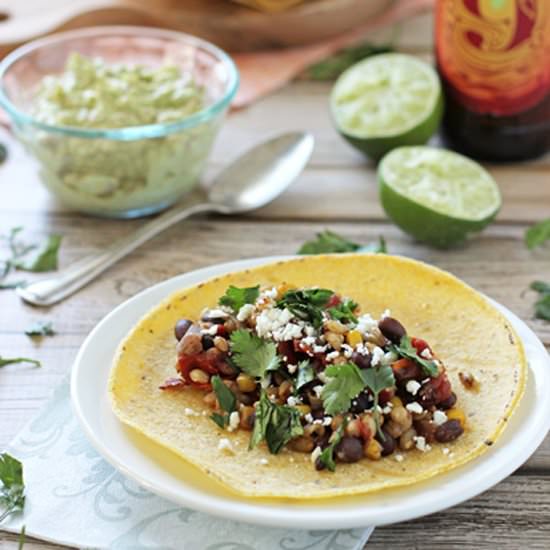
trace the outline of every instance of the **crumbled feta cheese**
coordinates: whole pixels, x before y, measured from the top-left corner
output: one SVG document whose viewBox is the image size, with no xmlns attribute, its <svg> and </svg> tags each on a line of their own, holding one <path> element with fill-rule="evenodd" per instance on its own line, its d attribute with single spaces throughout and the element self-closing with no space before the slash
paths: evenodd
<svg viewBox="0 0 550 550">
<path fill-rule="evenodd" d="M 323 420 L 322 424 L 325 426 L 330 426 L 332 422 L 332 418 L 331 416 L 327 416 L 323 418 Z"/>
<path fill-rule="evenodd" d="M 184 415 L 189 416 L 199 416 L 199 413 L 190 408 L 186 407 L 185 409 L 184 407 Z"/>
<path fill-rule="evenodd" d="M 240 416 L 238 411 L 234 411 L 230 413 L 229 418 L 228 431 L 233 431 L 239 426 L 240 420 Z"/>
<path fill-rule="evenodd" d="M 423 385 L 429 382 L 430 380 L 429 376 L 428 378 L 423 379 L 421 382 L 422 385 L 423 383 Z"/>
<path fill-rule="evenodd" d="M 322 451 L 321 447 L 317 446 L 312 452 L 310 456 L 310 460 L 314 465 L 316 461 L 319 456 L 321 455 Z"/>
<path fill-rule="evenodd" d="M 289 396 L 287 399 L 287 404 L 290 406 L 295 406 L 301 402 L 300 399 L 294 396 Z"/>
<path fill-rule="evenodd" d="M 312 351 L 317 354 L 322 353 L 323 353 L 326 351 L 327 347 L 326 345 L 324 346 L 314 345 Z"/>
<path fill-rule="evenodd" d="M 218 450 L 220 451 L 224 451 L 228 453 L 233 454 L 235 452 L 230 440 L 226 438 L 221 438 L 218 443 Z"/>
<path fill-rule="evenodd" d="M 292 364 L 288 364 L 287 367 L 288 371 L 290 374 L 294 374 L 296 371 L 298 367 L 298 365 Z"/>
<path fill-rule="evenodd" d="M 432 355 L 429 348 L 425 348 L 420 354 L 423 358 L 427 359 L 431 359 L 432 357 Z"/>
<path fill-rule="evenodd" d="M 307 413 L 304 417 L 307 423 L 313 423 L 313 415 L 312 417 L 311 413 Z"/>
<path fill-rule="evenodd" d="M 213 336 L 217 335 L 218 331 L 218 326 L 217 324 L 213 324 L 213 325 L 207 328 L 205 328 L 201 329 L 201 334 L 205 334 Z"/>
<path fill-rule="evenodd" d="M 326 361 L 329 362 L 330 362 L 340 356 L 340 352 L 338 351 L 334 351 L 329 353 L 326 355 Z"/>
<path fill-rule="evenodd" d="M 391 316 L 391 311 L 389 309 L 385 309 L 380 318 L 382 320 L 386 318 Z"/>
<path fill-rule="evenodd" d="M 314 425 L 322 425 L 323 421 L 320 419 L 315 419 L 313 422 Z"/>
<path fill-rule="evenodd" d="M 450 449 L 446 447 L 442 449 L 443 454 L 445 455 L 449 455 L 450 451 Z"/>
<path fill-rule="evenodd" d="M 393 404 L 389 403 L 387 405 L 382 408 L 382 413 L 386 415 L 386 414 L 390 414 L 392 409 L 392 405 Z"/>
<path fill-rule="evenodd" d="M 274 332 L 283 328 L 288 324 L 292 317 L 292 313 L 287 308 L 283 309 L 275 308 L 265 308 L 256 319 L 256 333 L 261 337 L 272 336 Z"/>
<path fill-rule="evenodd" d="M 437 410 L 433 413 L 433 422 L 438 426 L 439 426 L 443 424 L 447 421 L 447 417 L 445 413 L 443 411 Z"/>
<path fill-rule="evenodd" d="M 353 353 L 353 348 L 347 344 L 343 344 L 342 347 L 344 355 L 347 358 L 351 358 L 351 357 Z"/>
<path fill-rule="evenodd" d="M 261 458 L 259 461 L 259 462 L 261 465 L 265 465 L 269 464 L 269 463 L 268 459 L 264 458 Z"/>
<path fill-rule="evenodd" d="M 266 298 L 273 299 L 277 298 L 278 292 L 276 287 L 272 287 L 272 288 L 264 290 L 260 295 L 262 298 Z"/>
<path fill-rule="evenodd" d="M 398 359 L 398 355 L 394 352 L 390 351 L 385 353 L 381 361 L 382 365 L 390 365 Z"/>
<path fill-rule="evenodd" d="M 413 439 L 415 443 L 417 449 L 423 452 L 425 452 L 428 450 L 426 445 L 426 441 L 425 437 L 421 436 L 414 436 Z"/>
<path fill-rule="evenodd" d="M 422 413 L 424 409 L 423 408 L 420 404 L 416 402 L 413 402 L 406 405 L 406 409 L 411 412 L 414 413 L 420 414 Z"/>
<path fill-rule="evenodd" d="M 384 352 L 382 348 L 375 346 L 372 352 L 371 366 L 377 366 L 381 361 L 384 356 Z"/>
<path fill-rule="evenodd" d="M 355 351 L 360 354 L 365 356 L 370 354 L 368 353 L 370 353 L 367 347 L 362 343 L 361 343 L 356 346 Z"/>
<path fill-rule="evenodd" d="M 305 325 L 304 330 L 306 336 L 311 337 L 315 336 L 316 332 L 314 327 L 310 325 Z"/>
<path fill-rule="evenodd" d="M 253 313 L 255 309 L 255 308 L 253 304 L 245 304 L 240 308 L 238 313 L 237 316 L 237 320 L 243 322 L 250 318 Z"/>
<path fill-rule="evenodd" d="M 320 397 L 323 389 L 323 386 L 321 385 L 317 385 L 312 388 L 315 393 L 317 397 Z"/>
<path fill-rule="evenodd" d="M 217 308 L 215 309 L 208 309 L 207 312 L 207 317 L 211 319 L 217 318 L 224 319 L 228 318 L 229 317 L 229 313 L 223 309 Z"/>
<path fill-rule="evenodd" d="M 360 316 L 359 315 L 357 324 L 355 328 L 358 331 L 364 334 L 367 334 L 377 327 L 378 323 L 368 314 L 364 314 Z"/>
<path fill-rule="evenodd" d="M 421 386 L 422 385 L 415 380 L 409 380 L 406 385 L 406 390 L 413 395 L 416 395 Z"/>
<path fill-rule="evenodd" d="M 404 460 L 404 456 L 401 454 L 396 454 L 395 456 L 395 460 L 398 462 L 402 462 Z"/>
<path fill-rule="evenodd" d="M 272 332 L 274 340 L 279 341 L 287 341 L 301 338 L 302 334 L 302 327 L 295 323 L 288 323 L 283 327 Z"/>
<path fill-rule="evenodd" d="M 305 345 L 306 346 L 311 346 L 315 345 L 316 340 L 315 337 L 311 336 L 307 336 L 301 340 L 301 343 Z"/>
</svg>

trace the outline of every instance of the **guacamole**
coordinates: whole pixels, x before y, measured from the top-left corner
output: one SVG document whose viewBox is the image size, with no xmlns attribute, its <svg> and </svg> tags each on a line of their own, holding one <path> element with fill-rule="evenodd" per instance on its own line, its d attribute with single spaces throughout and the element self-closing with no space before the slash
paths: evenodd
<svg viewBox="0 0 550 550">
<path fill-rule="evenodd" d="M 185 129 L 168 132 L 160 137 L 137 139 L 116 139 L 41 131 L 31 136 L 21 136 L 41 162 L 41 174 L 45 183 L 61 200 L 74 208 L 101 215 L 120 216 L 135 215 L 159 209 L 172 203 L 193 187 L 202 170 L 217 130 L 219 119 L 213 119 Z M 177 66 L 168 64 L 158 67 L 148 67 L 140 65 L 109 65 L 100 58 L 90 59 L 74 52 L 68 59 L 62 74 L 48 76 L 43 79 L 34 98 L 33 114 L 38 121 L 53 126 L 103 130 L 178 122 L 207 107 L 206 91 Z"/>
</svg>

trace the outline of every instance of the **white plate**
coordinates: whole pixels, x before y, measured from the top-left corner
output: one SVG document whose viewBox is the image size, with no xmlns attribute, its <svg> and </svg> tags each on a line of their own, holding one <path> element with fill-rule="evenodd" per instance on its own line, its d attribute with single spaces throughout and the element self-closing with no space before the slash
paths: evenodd
<svg viewBox="0 0 550 550">
<path fill-rule="evenodd" d="M 118 307 L 103 319 L 88 336 L 78 353 L 72 373 L 71 393 L 74 409 L 88 438 L 95 447 L 113 466 L 151 491 L 184 506 L 215 515 L 246 522 L 287 528 L 327 529 L 386 524 L 407 520 L 447 508 L 479 494 L 505 478 L 526 461 L 543 440 L 550 427 L 550 400 L 546 397 L 550 384 L 550 358 L 537 337 L 522 321 L 501 305 L 492 302 L 509 320 L 523 341 L 529 362 L 529 372 L 526 394 L 503 435 L 490 450 L 468 464 L 433 479 L 410 486 L 363 496 L 343 497 L 312 502 L 297 502 L 289 500 L 247 499 L 236 496 L 209 480 L 180 458 L 122 425 L 111 411 L 106 389 L 112 358 L 119 343 L 142 315 L 173 291 L 224 273 L 247 268 L 281 258 L 264 258 L 239 261 L 210 267 L 179 276 L 147 289 Z"/>
</svg>

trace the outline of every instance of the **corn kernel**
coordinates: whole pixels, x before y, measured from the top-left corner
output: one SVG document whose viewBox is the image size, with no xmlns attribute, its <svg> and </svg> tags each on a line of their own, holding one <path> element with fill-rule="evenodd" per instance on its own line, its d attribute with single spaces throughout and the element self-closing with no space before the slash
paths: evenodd
<svg viewBox="0 0 550 550">
<path fill-rule="evenodd" d="M 311 412 L 311 408 L 307 405 L 300 404 L 302 405 L 296 405 L 295 407 L 300 413 L 303 416 Z"/>
<path fill-rule="evenodd" d="M 243 392 L 253 392 L 256 388 L 256 382 L 253 378 L 246 374 L 240 373 L 236 380 L 239 390 Z"/>
<path fill-rule="evenodd" d="M 461 409 L 457 408 L 453 408 L 445 412 L 448 420 L 458 420 L 463 428 L 465 427 L 466 422 L 466 418 L 464 413 Z"/>
<path fill-rule="evenodd" d="M 402 401 L 399 397 L 395 396 L 391 398 L 390 402 L 391 402 L 393 407 L 395 408 L 399 407 L 403 407 L 403 405 Z"/>
<path fill-rule="evenodd" d="M 347 333 L 346 338 L 347 343 L 351 346 L 354 347 L 362 343 L 362 337 L 360 332 L 356 330 L 352 330 Z"/>
<path fill-rule="evenodd" d="M 381 457 L 382 446 L 376 439 L 372 438 L 364 445 L 364 452 L 367 457 L 372 460 L 379 460 Z"/>
</svg>

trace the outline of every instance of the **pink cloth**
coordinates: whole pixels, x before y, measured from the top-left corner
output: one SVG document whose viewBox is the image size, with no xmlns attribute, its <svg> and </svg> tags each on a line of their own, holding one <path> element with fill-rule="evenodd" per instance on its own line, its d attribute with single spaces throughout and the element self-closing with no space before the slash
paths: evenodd
<svg viewBox="0 0 550 550">
<path fill-rule="evenodd" d="M 313 63 L 321 60 L 344 48 L 349 47 L 365 39 L 368 32 L 397 23 L 415 15 L 433 8 L 434 0 L 397 0 L 390 8 L 352 31 L 323 42 L 303 47 L 280 50 L 268 50 L 260 52 L 236 54 L 232 56 L 240 70 L 241 82 L 239 90 L 232 104 L 232 108 L 242 108 L 262 97 L 282 87 Z"/>
</svg>

